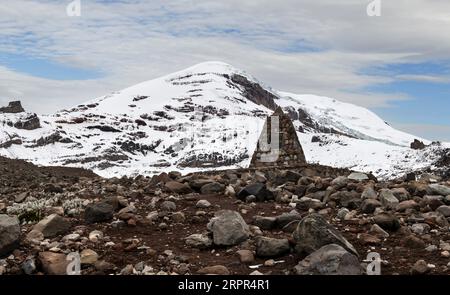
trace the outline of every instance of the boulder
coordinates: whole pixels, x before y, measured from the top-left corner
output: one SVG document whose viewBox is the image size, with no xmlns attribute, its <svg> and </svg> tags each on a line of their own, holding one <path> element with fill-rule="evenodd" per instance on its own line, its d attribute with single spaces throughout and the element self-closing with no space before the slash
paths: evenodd
<svg viewBox="0 0 450 295">
<path fill-rule="evenodd" d="M 296 230 L 293 233 L 293 237 L 297 244 L 295 249 L 299 253 L 305 253 L 310 254 L 324 246 L 330 244 L 336 244 L 340 245 L 350 252 L 358 256 L 358 253 L 354 247 L 343 237 L 341 233 L 332 226 L 319 214 L 311 214 L 302 219 L 302 220 L 297 226 Z"/>
<path fill-rule="evenodd" d="M 254 183 L 256 184 L 252 184 L 248 185 L 241 190 L 237 195 L 239 199 L 244 201 L 246 197 L 250 195 L 254 195 L 256 197 L 257 201 L 261 202 L 274 199 L 274 196 L 272 192 L 267 189 L 265 184 L 261 183 Z"/>
<path fill-rule="evenodd" d="M 291 223 L 296 221 L 300 221 L 302 218 L 302 216 L 296 211 L 292 211 L 288 213 L 284 213 L 276 217 L 276 223 L 278 227 L 282 228 Z"/>
<path fill-rule="evenodd" d="M 386 213 L 381 213 L 376 215 L 373 219 L 375 223 L 385 230 L 393 231 L 397 231 L 400 227 L 400 224 L 398 219 L 394 215 Z"/>
<path fill-rule="evenodd" d="M 99 255 L 94 251 L 90 249 L 84 249 L 80 254 L 80 261 L 82 265 L 94 265 L 98 260 Z"/>
<path fill-rule="evenodd" d="M 187 194 L 192 192 L 192 190 L 188 184 L 182 183 L 175 181 L 170 181 L 165 184 L 165 187 L 168 191 L 179 194 Z"/>
<path fill-rule="evenodd" d="M 230 273 L 230 272 L 225 266 L 221 265 L 214 265 L 216 266 L 211 266 L 205 267 L 197 271 L 198 274 L 203 274 L 208 275 L 206 274 L 213 275 L 229 275 Z"/>
<path fill-rule="evenodd" d="M 12 251 L 19 246 L 20 240 L 20 236 L 21 232 L 18 218 L 14 216 L 14 217 L 2 214 L 0 214 L 0 257 L 4 256 L 8 254 Z"/>
<path fill-rule="evenodd" d="M 201 193 L 204 194 L 218 194 L 223 192 L 225 188 L 225 186 L 224 185 L 217 182 L 212 182 L 207 184 L 206 184 L 201 187 Z"/>
<path fill-rule="evenodd" d="M 253 224 L 257 226 L 261 229 L 266 230 L 270 230 L 276 227 L 277 222 L 277 218 L 275 217 L 256 216 L 254 216 L 253 220 Z"/>
<path fill-rule="evenodd" d="M 278 239 L 266 237 L 256 237 L 256 255 L 260 257 L 278 257 L 290 252 L 289 240 L 285 239 Z"/>
<path fill-rule="evenodd" d="M 399 201 L 392 192 L 391 190 L 387 189 L 381 189 L 379 193 L 379 197 L 381 202 L 386 209 L 396 209 L 396 208 L 399 203 Z"/>
<path fill-rule="evenodd" d="M 320 248 L 309 255 L 306 258 L 299 262 L 295 269 L 296 274 L 301 275 L 362 275 L 362 269 L 358 257 L 348 251 L 339 245 L 335 244 L 329 244 Z"/>
<path fill-rule="evenodd" d="M 245 264 L 252 263 L 256 260 L 255 259 L 253 252 L 249 250 L 239 250 L 236 252 L 239 256 L 240 262 Z"/>
<path fill-rule="evenodd" d="M 112 220 L 114 211 L 114 207 L 112 205 L 105 202 L 98 202 L 100 203 L 91 204 L 86 207 L 84 215 L 85 221 L 88 223 L 94 223 L 108 221 Z"/>
<path fill-rule="evenodd" d="M 211 207 L 211 203 L 207 200 L 200 200 L 196 203 L 196 207 L 199 208 L 207 208 Z"/>
<path fill-rule="evenodd" d="M 206 249 L 212 246 L 212 242 L 213 243 L 211 239 L 208 235 L 202 234 L 192 234 L 185 239 L 185 243 L 189 246 L 195 248 L 202 249 Z"/>
<path fill-rule="evenodd" d="M 51 214 L 42 220 L 34 226 L 33 230 L 37 231 L 42 232 L 44 238 L 51 238 L 67 232 L 71 228 L 71 224 L 67 219 L 56 214 Z"/>
<path fill-rule="evenodd" d="M 444 205 L 443 205 L 439 207 L 435 210 L 440 213 L 445 217 L 450 217 L 450 206 Z"/>
<path fill-rule="evenodd" d="M 207 226 L 209 230 L 213 233 L 213 238 L 214 244 L 221 246 L 229 246 L 236 245 L 248 239 L 250 235 L 250 231 L 248 226 L 242 217 L 238 212 L 229 210 L 223 210 L 216 212 L 215 217 L 211 219 Z"/>
<path fill-rule="evenodd" d="M 359 172 L 352 172 L 347 178 L 350 180 L 358 181 L 362 181 L 369 180 L 369 176 L 368 178 L 367 174 Z"/>
<path fill-rule="evenodd" d="M 431 194 L 434 194 L 444 196 L 444 197 L 450 195 L 450 187 L 438 184 L 430 184 L 428 187 L 429 190 Z"/>
<path fill-rule="evenodd" d="M 377 193 L 372 186 L 367 186 L 362 193 L 361 196 L 362 199 L 377 199 L 378 195 Z"/>
<path fill-rule="evenodd" d="M 396 209 L 399 212 L 403 212 L 409 209 L 413 209 L 417 210 L 421 208 L 420 207 L 418 203 L 417 203 L 413 200 L 405 200 L 407 201 L 400 202 Z"/>
<path fill-rule="evenodd" d="M 177 207 L 175 203 L 171 201 L 165 201 L 161 203 L 160 208 L 163 211 L 175 211 Z"/>
<path fill-rule="evenodd" d="M 66 275 L 67 273 L 67 268 L 70 262 L 66 260 L 66 256 L 67 255 L 58 253 L 50 252 L 42 252 L 38 254 L 38 259 L 44 272 L 45 273 L 51 275 Z"/>
<path fill-rule="evenodd" d="M 377 208 L 382 206 L 381 202 L 375 199 L 368 198 L 363 201 L 361 207 L 361 212 L 367 214 L 372 214 L 375 210 Z"/>
</svg>

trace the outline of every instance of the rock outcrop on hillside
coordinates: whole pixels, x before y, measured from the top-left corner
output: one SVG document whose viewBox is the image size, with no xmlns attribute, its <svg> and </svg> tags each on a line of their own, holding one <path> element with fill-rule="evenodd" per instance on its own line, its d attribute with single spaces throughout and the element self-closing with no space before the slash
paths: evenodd
<svg viewBox="0 0 450 295">
<path fill-rule="evenodd" d="M 18 113 L 25 112 L 25 111 L 22 106 L 20 101 L 12 101 L 10 102 L 9 102 L 8 106 L 4 107 L 0 107 L 0 113 Z"/>
</svg>

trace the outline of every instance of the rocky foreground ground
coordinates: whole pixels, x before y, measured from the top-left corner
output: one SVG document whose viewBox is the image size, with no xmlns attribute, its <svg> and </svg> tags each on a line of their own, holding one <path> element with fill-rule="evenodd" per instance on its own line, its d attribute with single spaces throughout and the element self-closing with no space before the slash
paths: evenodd
<svg viewBox="0 0 450 295">
<path fill-rule="evenodd" d="M 416 175 L 410 174 L 396 181 L 379 182 L 373 176 L 341 169 L 313 165 L 286 169 L 248 169 L 189 174 L 184 176 L 176 172 L 148 178 L 103 179 L 86 170 L 66 168 L 39 168 L 26 162 L 0 158 L 0 274 L 65 274 L 73 253 L 80 253 L 82 274 L 162 275 L 167 274 L 366 274 L 368 253 L 379 253 L 381 274 L 450 274 L 450 181 L 428 174 Z"/>
</svg>

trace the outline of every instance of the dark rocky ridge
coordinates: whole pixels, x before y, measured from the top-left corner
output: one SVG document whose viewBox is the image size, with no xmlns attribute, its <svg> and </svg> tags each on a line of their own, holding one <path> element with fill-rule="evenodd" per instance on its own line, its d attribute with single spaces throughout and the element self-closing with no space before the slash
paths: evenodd
<svg viewBox="0 0 450 295">
<path fill-rule="evenodd" d="M 0 107 L 0 113 L 18 113 L 25 112 L 25 111 L 22 106 L 20 101 L 12 101 L 10 102 L 9 102 L 8 106 L 4 107 Z"/>
</svg>

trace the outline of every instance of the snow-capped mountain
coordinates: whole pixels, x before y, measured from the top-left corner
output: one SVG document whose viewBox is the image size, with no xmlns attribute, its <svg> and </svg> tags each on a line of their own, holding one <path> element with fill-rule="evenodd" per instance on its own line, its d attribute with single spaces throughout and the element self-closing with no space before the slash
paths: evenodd
<svg viewBox="0 0 450 295">
<path fill-rule="evenodd" d="M 184 172 L 208 169 L 248 166 L 266 117 L 280 106 L 290 115 L 298 131 L 298 135 L 308 161 L 328 165 L 372 172 L 380 177 L 393 177 L 411 170 L 423 169 L 433 165 L 445 148 L 450 148 L 450 144 L 432 145 L 422 150 L 411 150 L 410 143 L 417 137 L 394 129 L 369 110 L 329 98 L 310 95 L 299 95 L 273 90 L 246 73 L 221 62 L 208 62 L 95 99 L 82 105 L 47 116 L 38 116 L 13 108 L 13 112 L 0 110 L 0 154 L 8 157 L 25 159 L 41 165 L 67 165 L 92 169 L 97 173 L 106 177 L 126 175 L 159 173 L 163 171 L 180 170 Z M 430 143 L 421 139 L 426 144 Z"/>
</svg>

